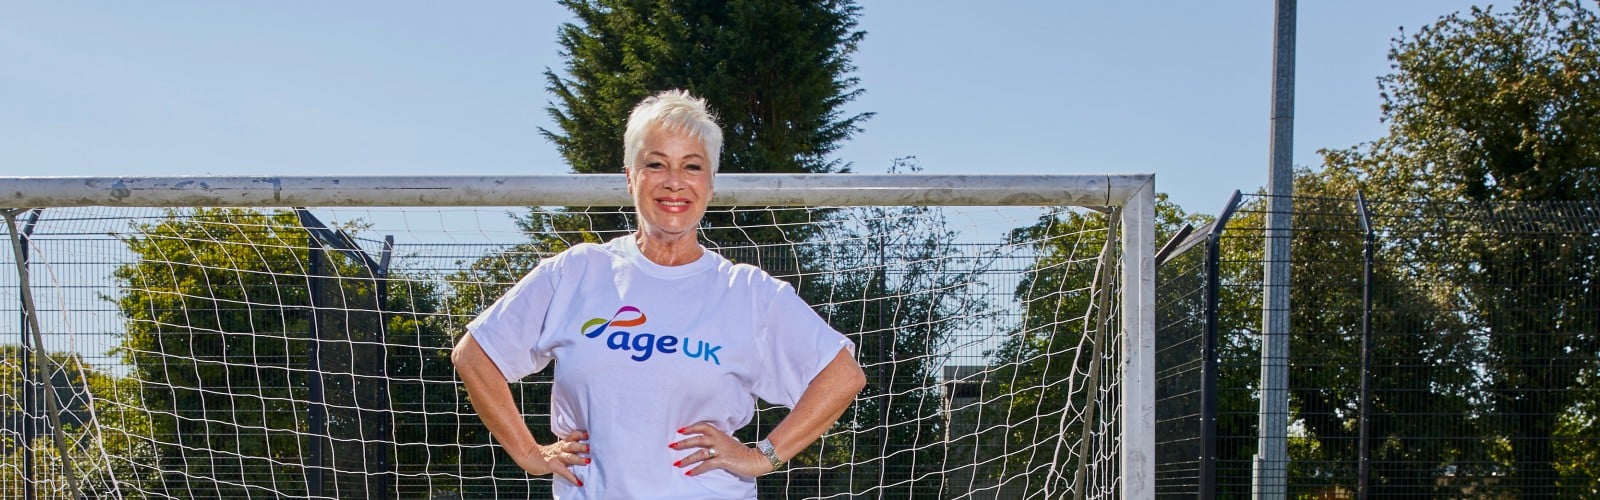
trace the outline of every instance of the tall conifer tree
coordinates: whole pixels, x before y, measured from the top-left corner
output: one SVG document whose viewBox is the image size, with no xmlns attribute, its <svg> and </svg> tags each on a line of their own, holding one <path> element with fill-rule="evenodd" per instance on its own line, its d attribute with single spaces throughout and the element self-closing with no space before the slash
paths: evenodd
<svg viewBox="0 0 1600 500">
<path fill-rule="evenodd" d="M 847 114 L 842 108 L 861 94 L 850 58 L 866 33 L 856 30 L 860 9 L 852 0 L 740 0 L 728 2 L 686 1 L 562 0 L 578 19 L 561 27 L 559 40 L 568 59 L 564 76 L 547 69 L 548 90 L 557 97 L 549 111 L 559 130 L 543 130 L 576 173 L 620 173 L 622 169 L 622 139 L 628 113 L 641 99 L 660 90 L 681 88 L 706 99 L 726 133 L 720 172 L 825 173 L 849 171 L 848 163 L 829 157 L 872 113 Z M 707 222 L 713 227 L 752 226 L 783 227 L 773 223 L 809 217 L 804 211 L 775 216 L 767 213 L 738 215 L 708 214 Z M 583 218 L 555 218 L 553 228 L 589 230 L 605 234 L 629 226 L 628 216 L 597 215 Z M 713 241 L 757 239 L 799 241 L 807 235 L 790 231 L 734 232 L 712 230 L 704 238 Z M 608 212 L 611 208 L 582 211 Z"/>
</svg>

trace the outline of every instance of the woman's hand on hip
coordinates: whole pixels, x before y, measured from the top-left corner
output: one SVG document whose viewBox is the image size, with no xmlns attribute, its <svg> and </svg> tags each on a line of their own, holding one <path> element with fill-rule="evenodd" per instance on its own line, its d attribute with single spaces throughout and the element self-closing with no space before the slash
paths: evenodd
<svg viewBox="0 0 1600 500">
<path fill-rule="evenodd" d="M 590 452 L 590 446 L 582 441 L 588 439 L 587 431 L 575 431 L 564 438 L 548 445 L 539 445 L 525 453 L 517 454 L 514 457 L 518 465 L 532 475 L 553 475 L 564 478 L 578 486 L 583 486 L 582 481 L 577 478 L 570 469 L 571 466 L 583 466 L 591 463 L 591 459 L 587 456 Z"/>
<path fill-rule="evenodd" d="M 770 462 L 761 452 L 742 443 L 708 423 L 701 422 L 680 429 L 679 433 L 690 437 L 668 444 L 670 448 L 694 451 L 673 465 L 680 468 L 693 467 L 685 473 L 690 476 L 697 476 L 716 469 L 721 469 L 742 477 L 755 477 L 771 472 L 773 468 Z"/>
</svg>

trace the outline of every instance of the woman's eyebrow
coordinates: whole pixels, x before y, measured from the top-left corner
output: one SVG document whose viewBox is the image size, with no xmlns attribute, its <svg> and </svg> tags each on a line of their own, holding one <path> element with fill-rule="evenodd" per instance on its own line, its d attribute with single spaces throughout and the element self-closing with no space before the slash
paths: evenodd
<svg viewBox="0 0 1600 500">
<path fill-rule="evenodd" d="M 658 151 L 648 151 L 644 154 L 647 156 L 658 156 L 667 158 L 671 157 L 665 153 Z M 699 153 L 689 153 L 681 158 L 699 158 L 703 159 L 705 157 Z"/>
</svg>

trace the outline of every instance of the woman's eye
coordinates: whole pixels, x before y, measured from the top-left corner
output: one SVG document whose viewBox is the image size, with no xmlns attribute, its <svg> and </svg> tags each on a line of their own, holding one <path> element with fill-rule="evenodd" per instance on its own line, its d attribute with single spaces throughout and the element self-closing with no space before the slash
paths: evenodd
<svg viewBox="0 0 1600 500">
<path fill-rule="evenodd" d="M 658 169 L 663 168 L 663 164 L 659 162 L 650 162 L 645 165 L 645 168 L 652 169 Z"/>
<path fill-rule="evenodd" d="M 697 164 L 688 164 L 683 167 L 687 170 L 692 171 L 701 171 L 702 167 Z"/>
</svg>

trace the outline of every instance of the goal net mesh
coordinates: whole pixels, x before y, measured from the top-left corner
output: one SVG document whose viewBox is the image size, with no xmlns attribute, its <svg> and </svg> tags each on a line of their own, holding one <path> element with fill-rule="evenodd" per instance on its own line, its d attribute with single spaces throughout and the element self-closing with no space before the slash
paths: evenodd
<svg viewBox="0 0 1600 500">
<path fill-rule="evenodd" d="M 581 241 L 603 241 L 629 230 L 631 211 L 603 209 L 412 208 L 408 209 L 54 208 L 20 216 L 0 281 L 0 347 L 0 498 L 65 498 L 73 495 L 63 467 L 70 466 L 82 495 L 98 498 L 390 497 L 395 498 L 548 498 L 551 478 L 527 476 L 498 448 L 474 413 L 448 357 L 465 324 L 545 257 Z M 829 207 L 712 209 L 701 241 L 712 251 L 789 281 L 823 318 L 855 342 L 869 383 L 835 427 L 782 471 L 758 479 L 762 497 L 1050 498 L 1114 496 L 1120 487 L 1120 253 L 1116 213 L 1080 208 Z M 549 369 L 512 385 L 528 421 L 540 442 L 549 442 Z M 765 435 L 788 411 L 762 404 L 754 422 L 737 435 L 748 443 Z M 18 259 L 25 261 L 35 317 L 22 307 Z M 58 430 L 65 438 L 65 452 L 51 439 Z M 46 398 L 55 400 L 59 414 L 48 415 Z"/>
</svg>

